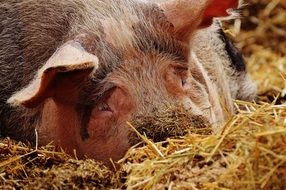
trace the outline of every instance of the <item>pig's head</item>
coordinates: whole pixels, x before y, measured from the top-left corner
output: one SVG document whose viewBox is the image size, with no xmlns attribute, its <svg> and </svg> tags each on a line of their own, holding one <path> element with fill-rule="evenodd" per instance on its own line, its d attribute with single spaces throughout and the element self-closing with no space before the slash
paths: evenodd
<svg viewBox="0 0 286 190">
<path fill-rule="evenodd" d="M 27 108 L 41 109 L 41 116 L 36 127 L 38 131 L 40 144 L 44 144 L 52 141 L 70 153 L 75 149 L 79 157 L 87 156 L 107 162 L 111 158 L 115 160 L 121 158 L 130 146 L 128 138 L 130 130 L 126 123 L 140 115 L 154 112 L 167 106 L 180 104 L 189 109 L 193 114 L 202 116 L 206 122 L 213 124 L 223 121 L 225 117 L 222 103 L 214 86 L 199 63 L 190 56 L 190 43 L 194 30 L 209 26 L 212 22 L 213 17 L 227 16 L 226 10 L 237 6 L 237 0 L 173 0 L 158 4 L 142 1 L 129 1 L 130 5 L 121 5 L 117 8 L 109 9 L 113 13 L 109 16 L 101 16 L 96 22 L 90 17 L 94 14 L 90 9 L 81 20 L 74 21 L 75 27 L 72 28 L 67 41 L 56 51 L 38 72 L 34 80 L 25 88 L 13 95 L 7 102 L 17 106 L 21 105 Z"/>
</svg>

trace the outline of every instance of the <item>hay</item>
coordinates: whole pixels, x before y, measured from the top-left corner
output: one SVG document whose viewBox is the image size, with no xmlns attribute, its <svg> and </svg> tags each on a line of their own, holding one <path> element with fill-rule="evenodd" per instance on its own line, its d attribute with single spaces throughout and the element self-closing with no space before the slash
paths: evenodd
<svg viewBox="0 0 286 190">
<path fill-rule="evenodd" d="M 193 126 L 195 120 L 185 111 L 179 108 L 173 108 L 157 115 L 151 115 L 145 119 L 139 118 L 129 124 L 131 128 L 136 129 L 139 138 L 143 141 L 130 149 L 124 158 L 119 161 L 120 169 L 114 172 L 99 163 L 89 159 L 85 161 L 74 159 L 63 152 L 55 152 L 52 144 L 34 149 L 21 143 L 6 139 L 0 141 L 0 189 L 108 189 L 112 188 L 145 189 L 286 189 L 286 106 L 285 102 L 286 88 L 286 33 L 285 29 L 286 21 L 286 2 L 282 0 L 248 0 L 252 4 L 247 8 L 242 10 L 243 15 L 248 16 L 241 23 L 238 19 L 233 26 L 228 25 L 229 33 L 234 34 L 238 45 L 244 53 L 251 75 L 257 84 L 259 93 L 259 101 L 255 103 L 236 101 L 238 113 L 233 117 L 215 134 L 210 134 L 209 125 L 200 125 L 200 129 Z M 155 133 L 149 132 L 151 128 Z"/>
<path fill-rule="evenodd" d="M 92 189 L 94 188 L 99 189 L 104 189 L 110 187 L 116 187 L 120 182 L 115 177 L 114 173 L 100 163 L 93 160 L 80 160 L 72 159 L 70 156 L 63 152 L 55 152 L 53 146 L 49 145 L 35 150 L 21 143 L 18 143 L 7 138 L 0 143 L 0 189 L 52 189 L 81 189 L 85 188 Z"/>
<path fill-rule="evenodd" d="M 126 163 L 126 169 L 128 172 L 126 184 L 129 189 L 200 189 L 217 189 L 221 188 L 236 189 L 286 189 L 286 148 L 286 105 L 278 105 L 268 104 L 258 105 L 254 103 L 237 102 L 238 108 L 243 106 L 246 110 L 239 110 L 239 114 L 233 117 L 217 134 L 209 135 L 202 135 L 191 133 L 188 134 L 181 139 L 168 139 L 167 141 L 154 144 L 159 151 L 154 151 L 154 148 L 148 145 L 143 147 L 131 149 L 126 156 L 121 162 Z"/>
<path fill-rule="evenodd" d="M 235 35 L 233 39 L 237 42 L 237 46 L 241 49 L 246 57 L 246 61 L 248 65 L 248 69 L 252 77 L 257 84 L 260 95 L 275 95 L 282 92 L 283 97 L 286 95 L 286 41 L 286 0 L 248 0 L 249 4 L 245 10 L 244 8 L 241 12 L 243 16 L 241 20 L 236 21 L 233 27 L 230 27 L 231 33 Z"/>
</svg>

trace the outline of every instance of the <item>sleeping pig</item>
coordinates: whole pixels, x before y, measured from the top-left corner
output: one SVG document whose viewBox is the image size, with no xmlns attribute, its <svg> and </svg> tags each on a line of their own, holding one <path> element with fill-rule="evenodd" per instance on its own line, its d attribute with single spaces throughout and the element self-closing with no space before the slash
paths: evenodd
<svg viewBox="0 0 286 190">
<path fill-rule="evenodd" d="M 227 10 L 238 6 L 238 0 L 171 0 L 160 3 L 138 0 L 64 0 L 60 1 L 50 0 L 0 0 L 0 130 L 2 136 L 9 136 L 18 140 L 35 142 L 35 128 L 39 137 L 39 144 L 44 145 L 52 141 L 56 145 L 71 153 L 76 150 L 78 158 L 89 157 L 108 163 L 110 158 L 114 160 L 120 159 L 131 145 L 129 140 L 130 130 L 126 123 L 139 115 L 142 115 L 174 105 L 181 105 L 195 116 L 201 116 L 203 122 L 210 123 L 215 131 L 234 111 L 232 99 L 252 100 L 255 96 L 255 88 L 246 71 L 242 57 L 217 24 L 212 24 L 213 17 L 228 17 Z"/>
</svg>

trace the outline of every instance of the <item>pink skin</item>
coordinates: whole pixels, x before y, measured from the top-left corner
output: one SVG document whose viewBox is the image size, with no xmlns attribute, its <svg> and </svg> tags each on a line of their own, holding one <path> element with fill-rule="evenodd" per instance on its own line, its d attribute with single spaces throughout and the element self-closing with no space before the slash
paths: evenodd
<svg viewBox="0 0 286 190">
<path fill-rule="evenodd" d="M 129 141 L 130 129 L 126 123 L 143 110 L 143 114 L 154 108 L 161 109 L 157 106 L 164 106 L 163 101 L 172 104 L 180 103 L 184 105 L 184 101 L 190 101 L 200 108 L 204 107 L 210 100 L 208 94 L 204 93 L 196 86 L 195 82 L 192 78 L 190 70 L 186 64 L 180 64 L 175 61 L 160 58 L 150 54 L 148 59 L 146 54 L 145 58 L 140 67 L 132 62 L 125 62 L 123 69 L 125 72 L 119 69 L 109 74 L 106 81 L 115 85 L 92 109 L 87 127 L 88 138 L 82 138 L 80 129 L 82 128 L 81 118 L 75 108 L 75 106 L 80 98 L 80 91 L 75 87 L 68 87 L 67 91 L 63 88 L 46 101 L 43 108 L 42 119 L 37 128 L 39 132 L 40 140 L 40 144 L 46 144 L 53 140 L 55 145 L 61 147 L 70 154 L 74 154 L 75 150 L 78 158 L 93 158 L 101 161 L 110 166 L 110 159 L 116 161 L 123 157 L 130 146 Z M 192 71 L 201 75 L 201 71 L 193 67 Z M 67 81 L 62 78 L 57 83 L 61 82 L 63 87 Z M 131 60 L 139 60 L 140 54 L 138 57 L 134 56 Z M 133 74 L 138 71 L 139 76 Z M 195 111 L 196 107 L 189 107 Z M 125 71 L 126 67 L 130 70 Z M 202 114 L 197 112 L 193 114 Z M 147 99 L 147 103 L 143 102 Z M 145 78 L 142 82 L 142 77 Z M 204 83 L 202 79 L 201 83 Z"/>
<path fill-rule="evenodd" d="M 87 129 L 89 136 L 87 139 L 82 139 L 80 132 L 81 123 L 78 114 L 75 110 L 75 101 L 71 100 L 68 102 L 61 98 L 48 99 L 44 105 L 41 124 L 37 127 L 40 135 L 40 144 L 48 144 L 52 139 L 57 146 L 62 147 L 69 153 L 73 154 L 75 149 L 78 158 L 82 158 L 87 157 L 102 161 L 107 165 L 111 166 L 110 159 L 116 161 L 123 157 L 130 146 L 128 137 L 130 129 L 125 123 L 131 120 L 133 115 L 136 115 L 141 108 L 137 105 L 140 100 L 132 98 L 135 94 L 132 94 L 134 86 L 126 84 L 128 81 L 123 82 L 117 75 L 110 78 L 119 83 L 101 100 L 101 102 L 92 109 Z M 188 69 L 171 61 L 166 61 L 168 67 L 164 67 L 164 70 L 158 71 L 159 74 L 153 79 L 159 81 L 163 79 L 162 84 L 167 93 L 162 92 L 157 95 L 150 94 L 151 97 L 161 96 L 158 99 L 168 99 L 169 103 L 181 102 L 185 99 L 190 99 L 191 95 L 196 94 L 195 98 L 200 96 L 205 102 L 209 101 L 207 97 L 203 97 L 200 93 L 196 91 L 188 80 L 189 74 Z M 75 90 L 69 96 L 77 99 L 77 91 Z M 195 99 L 192 100 L 196 103 Z"/>
<path fill-rule="evenodd" d="M 83 42 L 84 48 L 72 39 L 71 44 L 58 49 L 55 57 L 52 56 L 44 67 L 40 70 L 39 75 L 31 85 L 37 88 L 28 88 L 17 95 L 14 104 L 23 105 L 29 108 L 41 107 L 41 118 L 36 127 L 38 131 L 40 144 L 47 144 L 51 141 L 71 154 L 75 151 L 79 158 L 87 157 L 102 161 L 108 165 L 111 159 L 116 161 L 122 157 L 130 146 L 128 139 L 129 129 L 126 123 L 141 110 L 150 110 L 164 101 L 171 104 L 179 102 L 183 104 L 186 102 L 196 115 L 202 115 L 203 111 L 211 107 L 216 107 L 213 115 L 223 118 L 217 90 L 208 77 L 203 69 L 195 66 L 190 59 L 186 69 L 167 56 L 163 59 L 159 59 L 156 51 L 150 53 L 142 51 L 137 52 L 136 48 L 132 47 L 122 50 L 124 54 L 123 59 L 127 60 L 107 76 L 115 86 L 110 93 L 101 99 L 92 109 L 87 128 L 88 138 L 83 138 L 80 131 L 82 126 L 81 117 L 75 107 L 81 98 L 79 85 L 90 79 L 89 74 L 101 64 L 95 52 L 87 53 L 93 49 Z M 167 19 L 174 26 L 171 31 L 159 30 L 157 35 L 164 36 L 165 32 L 169 32 L 172 37 L 182 43 L 189 44 L 192 32 L 198 28 L 208 26 L 212 17 L 226 16 L 226 9 L 237 5 L 237 0 L 232 0 L 225 3 L 221 0 L 207 1 L 185 0 L 178 4 L 174 1 L 160 5 Z M 111 38 L 109 42 L 116 48 L 116 37 L 114 44 Z M 197 6 L 193 8 L 193 2 Z M 36 91 L 33 96 L 32 90 Z M 104 54 L 100 56 L 110 56 Z M 209 114 L 206 118 L 211 118 Z M 216 6 L 220 3 L 221 7 Z"/>
<path fill-rule="evenodd" d="M 121 88 L 116 87 L 105 101 L 109 108 L 109 109 L 101 111 L 98 107 L 93 108 L 88 125 L 88 131 L 90 138 L 83 140 L 80 134 L 80 123 L 76 111 L 73 109 L 74 105 L 60 100 L 49 100 L 45 103 L 41 121 L 41 125 L 37 127 L 40 135 L 40 144 L 48 144 L 52 138 L 56 145 L 64 148 L 64 150 L 73 155 L 75 149 L 78 158 L 82 158 L 87 157 L 102 161 L 108 165 L 110 164 L 109 159 L 116 160 L 120 159 L 122 157 L 129 147 L 128 140 L 128 132 L 129 128 L 126 126 L 126 122 L 131 116 L 133 105 L 129 96 L 126 91 Z"/>
<path fill-rule="evenodd" d="M 75 150 L 78 158 L 93 158 L 100 161 L 103 161 L 106 165 L 111 166 L 110 159 L 116 161 L 123 157 L 130 146 L 128 137 L 130 128 L 125 123 L 131 119 L 132 119 L 132 115 L 136 114 L 136 109 L 140 109 L 135 102 L 139 101 L 133 99 L 134 95 L 130 94 L 132 86 L 124 84 L 126 88 L 122 87 L 115 87 L 102 101 L 102 105 L 97 105 L 92 109 L 89 122 L 87 126 L 87 131 L 90 137 L 84 140 L 80 134 L 81 121 L 75 109 L 74 109 L 76 101 L 72 100 L 66 101 L 62 97 L 62 93 L 60 98 L 55 97 L 46 101 L 42 116 L 41 125 L 37 127 L 39 131 L 40 139 L 40 144 L 46 144 L 53 140 L 56 145 L 62 148 L 70 154 L 74 154 Z M 182 68 L 170 65 L 164 72 L 159 72 L 163 76 L 158 76 L 158 78 L 163 78 L 162 84 L 165 84 L 165 88 L 168 94 L 158 93 L 162 95 L 172 97 L 177 101 L 184 98 L 188 98 L 188 90 L 191 85 L 184 80 L 187 78 L 187 72 Z M 76 89 L 73 94 L 69 94 L 70 97 L 78 98 Z"/>
<path fill-rule="evenodd" d="M 131 101 L 130 96 L 127 92 L 120 88 L 116 87 L 106 101 L 106 103 L 110 109 L 102 112 L 96 108 L 92 110 L 90 121 L 88 125 L 88 131 L 90 138 L 84 141 L 79 140 L 79 150 L 80 150 L 79 154 L 98 159 L 99 160 L 107 160 L 111 158 L 116 161 L 122 157 L 129 147 L 128 140 L 128 128 L 126 125 L 126 121 L 131 118 L 131 114 L 134 106 Z"/>
</svg>

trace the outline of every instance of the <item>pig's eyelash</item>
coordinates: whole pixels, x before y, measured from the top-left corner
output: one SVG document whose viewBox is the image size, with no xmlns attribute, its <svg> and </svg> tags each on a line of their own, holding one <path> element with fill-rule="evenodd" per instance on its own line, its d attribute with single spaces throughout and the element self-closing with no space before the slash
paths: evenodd
<svg viewBox="0 0 286 190">
<path fill-rule="evenodd" d="M 98 110 L 101 111 L 112 111 L 108 104 L 104 102 L 100 102 L 98 106 L 97 107 Z"/>
<path fill-rule="evenodd" d="M 186 79 L 182 79 L 181 82 L 182 82 L 182 86 L 186 85 L 187 81 Z"/>
</svg>

